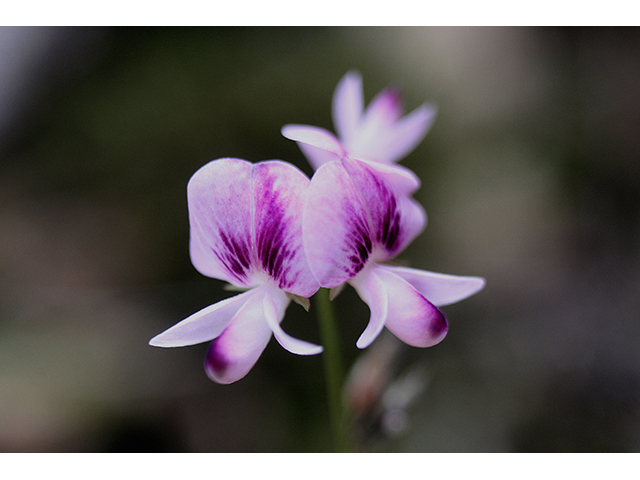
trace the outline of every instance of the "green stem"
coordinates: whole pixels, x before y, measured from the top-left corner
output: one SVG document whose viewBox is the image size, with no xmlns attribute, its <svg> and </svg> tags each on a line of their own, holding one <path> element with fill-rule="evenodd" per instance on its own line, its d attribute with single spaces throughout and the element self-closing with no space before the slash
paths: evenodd
<svg viewBox="0 0 640 480">
<path fill-rule="evenodd" d="M 333 435 L 336 449 L 340 452 L 350 451 L 345 424 L 345 418 L 343 410 L 342 393 L 343 379 L 344 375 L 339 341 L 332 303 L 329 299 L 329 289 L 321 288 L 315 296 L 318 309 L 318 318 L 324 349 L 324 362 L 325 376 Z"/>
</svg>

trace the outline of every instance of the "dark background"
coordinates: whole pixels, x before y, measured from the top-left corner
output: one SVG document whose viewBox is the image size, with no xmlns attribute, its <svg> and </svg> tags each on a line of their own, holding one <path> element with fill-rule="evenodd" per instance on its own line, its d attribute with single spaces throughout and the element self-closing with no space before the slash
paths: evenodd
<svg viewBox="0 0 640 480">
<path fill-rule="evenodd" d="M 407 111 L 433 100 L 440 109 L 434 127 L 419 147 L 401 163 L 419 174 L 423 184 L 416 196 L 429 214 L 429 226 L 400 258 L 413 267 L 452 274 L 484 276 L 488 286 L 479 294 L 443 310 L 450 320 L 449 336 L 438 346 L 423 350 L 400 346 L 383 409 L 371 414 L 359 432 L 360 449 L 419 452 L 566 451 L 638 451 L 640 444 L 640 321 L 640 33 L 637 29 L 541 28 L 0 28 L 0 451 L 329 451 L 331 447 L 321 356 L 298 358 L 272 340 L 254 369 L 239 383 L 223 387 L 208 380 L 201 366 L 207 344 L 177 349 L 151 348 L 147 340 L 195 311 L 230 295 L 221 282 L 201 276 L 189 262 L 186 183 L 200 165 L 228 155 L 254 161 L 279 158 L 313 174 L 296 145 L 279 134 L 286 122 L 316 125 L 331 129 L 331 97 L 338 81 L 350 68 L 362 72 L 366 102 L 390 83 L 402 87 Z M 366 307 L 348 287 L 335 302 L 347 366 L 361 356 L 354 344 L 369 319 Z M 292 304 L 282 325 L 291 335 L 320 342 L 315 316 Z"/>
</svg>

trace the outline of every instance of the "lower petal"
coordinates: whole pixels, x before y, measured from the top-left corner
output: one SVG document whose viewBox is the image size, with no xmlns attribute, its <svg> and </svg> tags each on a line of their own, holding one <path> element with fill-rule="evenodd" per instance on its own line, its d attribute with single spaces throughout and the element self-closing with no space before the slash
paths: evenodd
<svg viewBox="0 0 640 480">
<path fill-rule="evenodd" d="M 388 297 L 383 283 L 376 273 L 376 265 L 366 268 L 351 280 L 349 282 L 354 288 L 360 297 L 369 307 L 371 314 L 369 322 L 366 328 L 359 338 L 356 343 L 357 347 L 363 349 L 369 346 L 376 338 L 380 333 L 384 326 L 388 313 Z"/>
<path fill-rule="evenodd" d="M 215 382 L 225 384 L 232 383 L 242 378 L 251 370 L 266 347 L 271 337 L 271 330 L 265 319 L 263 300 L 265 291 L 263 287 L 258 287 L 237 312 L 225 330 L 212 343 L 207 353 L 205 361 L 205 370 L 208 376 Z"/>
<path fill-rule="evenodd" d="M 402 278 L 409 283 L 433 304 L 437 306 L 442 306 L 451 304 L 462 300 L 480 291 L 485 286 L 485 279 L 478 277 L 449 275 L 402 267 L 379 266 L 384 270 L 393 273 Z"/>
<path fill-rule="evenodd" d="M 172 327 L 151 339 L 149 343 L 151 346 L 164 347 L 177 347 L 207 342 L 217 337 L 227 326 L 231 320 L 247 301 L 255 293 L 254 289 L 216 303 L 201 310 L 178 323 Z"/>
<path fill-rule="evenodd" d="M 286 334 L 280 325 L 286 309 L 290 301 L 283 291 L 272 288 L 264 296 L 263 301 L 263 305 L 266 322 L 271 329 L 276 339 L 282 347 L 292 353 L 300 355 L 313 355 L 321 353 L 323 349 L 321 346 L 315 345 L 305 341 L 297 339 Z"/>
<path fill-rule="evenodd" d="M 447 322 L 442 312 L 429 301 L 416 289 L 404 279 L 387 269 L 376 266 L 376 274 L 384 286 L 384 291 L 388 301 L 388 310 L 385 325 L 394 335 L 407 344 L 416 347 L 430 347 L 440 342 L 446 335 L 448 328 Z"/>
</svg>

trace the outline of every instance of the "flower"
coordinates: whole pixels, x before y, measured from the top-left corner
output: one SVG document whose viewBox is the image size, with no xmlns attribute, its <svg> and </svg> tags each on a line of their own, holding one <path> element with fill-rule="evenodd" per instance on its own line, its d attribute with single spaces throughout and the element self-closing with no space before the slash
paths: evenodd
<svg viewBox="0 0 640 480">
<path fill-rule="evenodd" d="M 332 107 L 333 121 L 338 137 L 323 128 L 303 125 L 285 125 L 282 129 L 282 135 L 296 142 L 315 170 L 331 160 L 338 160 L 347 154 L 352 158 L 372 160 L 389 164 L 393 164 L 405 156 L 415 148 L 429 130 L 435 117 L 436 107 L 425 104 L 402 118 L 403 108 L 399 91 L 393 88 L 388 88 L 379 93 L 365 110 L 364 106 L 361 75 L 354 71 L 349 71 L 340 81 L 334 94 Z"/>
<path fill-rule="evenodd" d="M 194 267 L 204 275 L 226 281 L 236 287 L 250 290 L 207 307 L 182 321 L 152 339 L 149 345 L 163 347 L 179 347 L 213 340 L 206 355 L 205 370 L 210 378 L 219 383 L 232 383 L 244 377 L 256 362 L 273 334 L 279 343 L 292 353 L 307 355 L 321 353 L 322 347 L 293 338 L 285 333 L 280 325 L 292 296 L 305 298 L 314 294 L 319 287 L 308 266 L 301 236 L 304 194 L 310 183 L 306 175 L 290 164 L 276 160 L 254 164 L 240 159 L 226 158 L 210 162 L 197 171 L 190 180 L 187 188 L 190 225 L 190 255 Z"/>
<path fill-rule="evenodd" d="M 418 203 L 408 196 L 418 187 L 417 179 L 405 170 L 397 170 L 376 162 L 364 162 L 344 156 L 341 160 L 326 163 L 317 170 L 312 178 L 304 208 L 303 225 L 303 237 L 310 268 L 322 287 L 331 288 L 338 287 L 346 282 L 353 286 L 362 300 L 367 303 L 371 311 L 370 322 L 356 343 L 359 348 L 367 348 L 385 326 L 402 341 L 415 347 L 427 347 L 439 343 L 447 333 L 447 321 L 438 307 L 459 301 L 481 290 L 486 282 L 482 278 L 447 275 L 409 268 L 389 266 L 382 263 L 394 259 L 426 226 L 426 215 Z"/>
</svg>

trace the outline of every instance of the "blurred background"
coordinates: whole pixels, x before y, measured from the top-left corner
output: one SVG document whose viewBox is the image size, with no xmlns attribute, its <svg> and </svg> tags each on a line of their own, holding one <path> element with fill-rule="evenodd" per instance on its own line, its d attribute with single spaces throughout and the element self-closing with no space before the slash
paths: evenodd
<svg viewBox="0 0 640 480">
<path fill-rule="evenodd" d="M 192 173 L 209 161 L 226 155 L 251 160 L 284 159 L 313 174 L 296 145 L 279 134 L 284 123 L 304 123 L 332 129 L 331 98 L 339 79 L 351 68 L 362 72 L 366 102 L 389 84 L 402 88 L 407 112 L 430 100 L 440 107 L 435 125 L 422 143 L 401 164 L 417 172 L 423 183 L 416 196 L 429 214 L 429 227 L 401 256 L 405 264 L 430 271 L 486 277 L 487 287 L 479 294 L 443 309 L 451 325 L 444 342 L 426 350 L 402 346 L 386 335 L 362 353 L 354 343 L 368 322 L 368 309 L 349 287 L 335 300 L 346 367 L 355 366 L 346 396 L 354 414 L 353 429 L 361 451 L 422 452 L 636 451 L 640 449 L 640 35 L 639 29 L 536 28 L 1 28 L 0 33 L 0 451 L 161 452 L 299 452 L 332 450 L 324 387 L 322 357 L 295 357 L 272 340 L 250 375 L 233 385 L 220 386 L 207 379 L 202 366 L 207 344 L 168 350 L 148 346 L 149 339 L 190 314 L 229 295 L 222 282 L 199 275 L 189 261 L 186 185 Z M 315 316 L 292 303 L 282 324 L 287 333 L 320 342 Z"/>
</svg>

